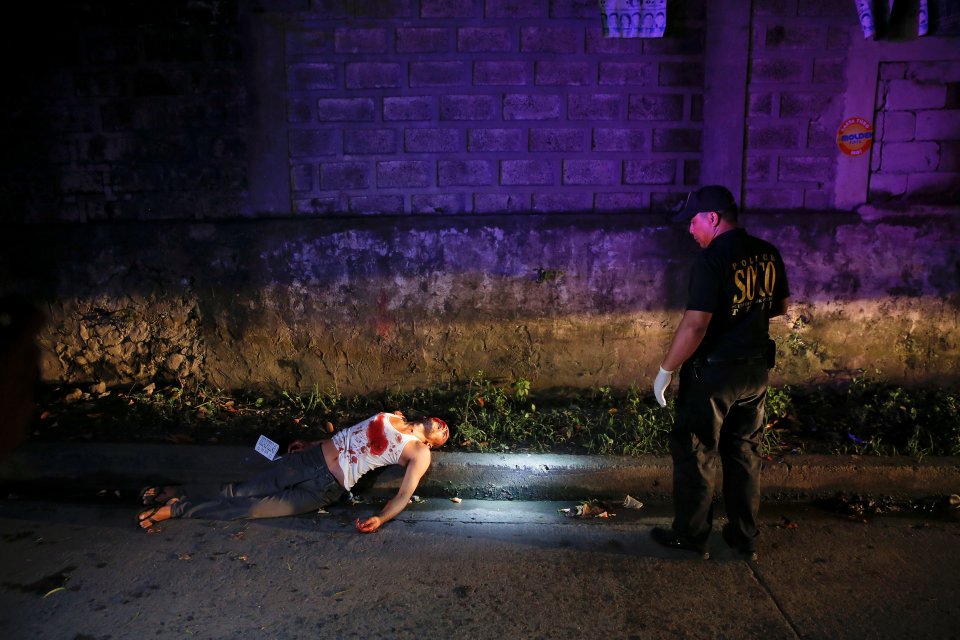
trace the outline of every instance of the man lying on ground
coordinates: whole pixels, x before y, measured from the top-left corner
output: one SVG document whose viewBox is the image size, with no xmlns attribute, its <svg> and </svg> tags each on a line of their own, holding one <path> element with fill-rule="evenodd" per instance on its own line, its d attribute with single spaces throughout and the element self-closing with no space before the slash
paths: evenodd
<svg viewBox="0 0 960 640">
<path fill-rule="evenodd" d="M 400 413 L 380 413 L 337 433 L 332 438 L 307 442 L 298 440 L 290 444 L 287 455 L 274 462 L 270 468 L 245 482 L 227 484 L 218 489 L 196 485 L 148 487 L 141 492 L 141 500 L 151 507 L 138 513 L 136 523 L 146 530 L 160 522 L 173 518 L 195 518 L 225 520 L 279 517 L 312 512 L 334 503 L 353 487 L 364 473 L 383 466 L 397 464 L 406 468 L 399 490 L 386 504 L 379 515 L 356 521 L 356 528 L 363 533 L 373 532 L 398 515 L 410 501 L 431 460 L 431 449 L 443 445 L 450 435 L 446 423 L 438 417 L 409 422 Z"/>
</svg>

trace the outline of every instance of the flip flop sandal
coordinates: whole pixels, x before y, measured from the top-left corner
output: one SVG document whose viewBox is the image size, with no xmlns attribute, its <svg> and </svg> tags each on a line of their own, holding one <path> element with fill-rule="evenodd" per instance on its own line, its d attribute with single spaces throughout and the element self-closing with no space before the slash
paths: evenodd
<svg viewBox="0 0 960 640">
<path fill-rule="evenodd" d="M 154 520 L 154 518 L 160 509 L 166 506 L 165 504 L 160 504 L 148 509 L 140 512 L 136 515 L 135 524 L 140 528 L 144 530 L 148 530 L 167 519 L 159 520 Z"/>
<path fill-rule="evenodd" d="M 142 510 L 136 514 L 135 523 L 141 529 L 148 531 L 152 530 L 155 525 L 170 519 L 176 517 L 171 508 L 170 516 L 156 520 L 156 516 L 160 509 L 171 506 L 180 501 L 180 498 L 176 497 L 167 500 L 163 504 L 158 504 L 146 510 Z"/>
</svg>

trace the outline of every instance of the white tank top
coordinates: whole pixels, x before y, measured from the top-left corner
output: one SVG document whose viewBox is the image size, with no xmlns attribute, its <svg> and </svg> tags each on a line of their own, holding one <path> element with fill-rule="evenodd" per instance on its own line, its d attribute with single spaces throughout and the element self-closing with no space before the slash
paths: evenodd
<svg viewBox="0 0 960 640">
<path fill-rule="evenodd" d="M 398 432 L 390 423 L 389 417 L 401 418 L 394 414 L 380 413 L 333 435 L 332 440 L 337 449 L 339 465 L 343 473 L 345 489 L 350 490 L 364 473 L 377 468 L 398 463 L 404 448 L 408 442 L 418 440 L 415 435 Z"/>
</svg>

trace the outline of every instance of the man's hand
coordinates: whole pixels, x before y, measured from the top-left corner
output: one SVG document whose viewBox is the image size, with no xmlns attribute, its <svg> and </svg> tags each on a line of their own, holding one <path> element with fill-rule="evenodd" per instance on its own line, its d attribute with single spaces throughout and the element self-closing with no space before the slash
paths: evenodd
<svg viewBox="0 0 960 640">
<path fill-rule="evenodd" d="M 665 397 L 665 391 L 672 381 L 673 371 L 666 370 L 661 366 L 654 382 L 653 388 L 655 399 L 661 407 L 666 407 L 667 403 Z"/>
<path fill-rule="evenodd" d="M 355 520 L 355 526 L 358 531 L 365 533 L 372 533 L 379 529 L 382 523 L 381 519 L 379 517 L 375 516 L 362 521 L 359 518 Z"/>
<path fill-rule="evenodd" d="M 298 439 L 291 442 L 288 446 L 287 452 L 290 453 L 302 452 L 303 451 L 317 446 L 319 441 L 306 441 Z"/>
<path fill-rule="evenodd" d="M 378 530 L 385 523 L 391 520 L 404 510 L 411 500 L 420 480 L 429 466 L 431 457 L 429 448 L 420 441 L 411 441 L 405 445 L 398 464 L 406 467 L 401 485 L 396 495 L 387 502 L 379 515 L 362 520 L 356 519 L 355 526 L 358 531 L 364 533 L 371 533 Z"/>
</svg>

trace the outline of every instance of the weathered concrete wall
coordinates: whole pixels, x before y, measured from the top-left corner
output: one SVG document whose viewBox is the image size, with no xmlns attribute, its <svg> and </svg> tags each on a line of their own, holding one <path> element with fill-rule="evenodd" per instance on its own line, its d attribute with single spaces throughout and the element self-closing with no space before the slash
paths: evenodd
<svg viewBox="0 0 960 640">
<path fill-rule="evenodd" d="M 1 64 L 8 92 L 0 118 L 0 216 L 9 223 L 0 233 L 0 292 L 24 292 L 48 303 L 44 372 L 48 380 L 109 382 L 179 377 L 223 386 L 328 387 L 353 391 L 435 383 L 483 370 L 494 376 L 527 378 L 539 385 L 647 384 L 676 322 L 695 245 L 656 216 L 701 182 L 724 183 L 740 196 L 752 227 L 782 245 L 792 269 L 797 305 L 790 319 L 777 325 L 783 381 L 808 381 L 833 370 L 864 368 L 902 379 L 956 379 L 957 356 L 957 176 L 960 41 L 940 15 L 932 35 L 903 42 L 861 39 L 854 3 L 819 0 L 670 1 L 665 38 L 604 39 L 596 0 L 207 0 L 170 0 L 158 8 L 136 0 L 91 0 L 24 7 L 32 16 L 3 24 Z M 838 124 L 851 115 L 875 120 L 879 137 L 873 156 L 843 157 L 834 143 Z M 912 218 L 859 216 L 871 198 L 911 208 Z"/>
<path fill-rule="evenodd" d="M 481 369 L 494 378 L 527 378 L 537 387 L 648 384 L 675 326 L 685 294 L 688 264 L 697 249 L 683 230 L 663 225 L 658 216 L 409 218 L 399 221 L 292 221 L 134 226 L 23 227 L 8 239 L 2 271 L 49 302 L 49 323 L 43 336 L 44 375 L 48 380 L 125 382 L 170 378 L 205 381 L 221 388 L 323 389 L 334 387 L 346 393 L 428 385 L 464 378 Z M 960 219 L 955 215 L 862 218 L 854 214 L 819 214 L 798 218 L 780 214 L 747 218 L 749 229 L 781 246 L 788 265 L 795 304 L 789 317 L 773 325 L 782 352 L 777 381 L 808 382 L 838 370 L 862 368 L 891 378 L 917 381 L 957 379 L 960 371 L 960 272 L 958 266 Z"/>
</svg>

